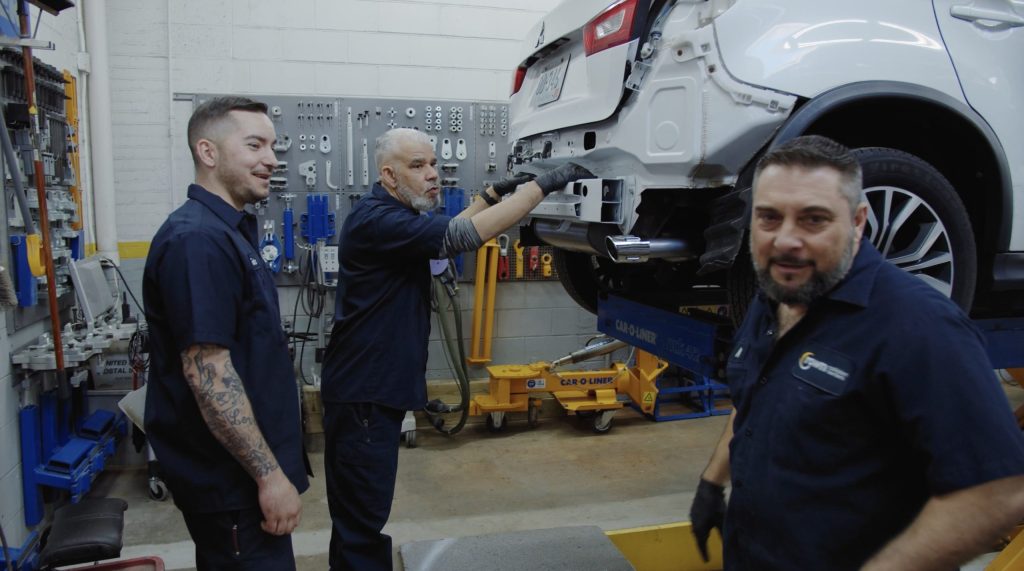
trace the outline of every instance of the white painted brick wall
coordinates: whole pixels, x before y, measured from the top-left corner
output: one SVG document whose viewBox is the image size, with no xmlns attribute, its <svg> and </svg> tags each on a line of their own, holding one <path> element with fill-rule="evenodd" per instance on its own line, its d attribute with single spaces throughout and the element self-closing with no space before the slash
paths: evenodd
<svg viewBox="0 0 1024 571">
<path fill-rule="evenodd" d="M 379 9 L 383 2 L 375 0 L 316 0 L 314 6 L 317 29 L 326 29 L 356 31 L 377 31 L 380 19 Z"/>
<path fill-rule="evenodd" d="M 107 8 L 114 111 L 115 173 L 119 241 L 148 241 L 174 204 L 178 191 L 167 188 L 171 180 L 178 184 L 191 178 L 191 163 L 174 159 L 172 147 L 186 143 L 170 135 L 167 125 L 172 122 L 169 103 L 174 93 L 223 93 L 373 97 L 413 97 L 505 101 L 512 71 L 521 37 L 555 2 L 536 0 L 513 3 L 494 0 L 395 1 L 381 0 L 111 0 Z M 148 211 L 139 207 L 139 200 L 153 200 Z M 174 122 L 187 122 L 187 114 L 174 117 Z"/>
</svg>

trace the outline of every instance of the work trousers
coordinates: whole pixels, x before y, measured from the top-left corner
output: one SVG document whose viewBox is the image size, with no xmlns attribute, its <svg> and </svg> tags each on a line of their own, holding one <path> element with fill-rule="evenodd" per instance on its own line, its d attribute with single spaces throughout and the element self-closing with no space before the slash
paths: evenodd
<svg viewBox="0 0 1024 571">
<path fill-rule="evenodd" d="M 368 403 L 324 403 L 325 467 L 328 503 L 332 521 L 332 530 L 329 559 L 331 571 L 392 571 L 392 538 L 381 532 L 389 517 L 394 494 L 401 426 L 405 411 Z"/>
<path fill-rule="evenodd" d="M 196 559 L 197 571 L 292 571 L 296 569 L 292 545 L 291 535 L 277 536 L 266 533 L 261 527 L 263 516 L 259 506 L 233 511 L 191 514 L 183 514 L 189 532 L 196 546 Z"/>
</svg>

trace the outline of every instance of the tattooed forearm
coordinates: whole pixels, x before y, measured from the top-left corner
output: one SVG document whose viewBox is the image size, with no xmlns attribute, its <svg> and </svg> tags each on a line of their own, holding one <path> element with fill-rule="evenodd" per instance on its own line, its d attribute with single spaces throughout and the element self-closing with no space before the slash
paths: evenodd
<svg viewBox="0 0 1024 571">
<path fill-rule="evenodd" d="M 193 345 L 181 354 L 183 373 L 195 396 L 200 410 L 211 432 L 228 452 L 232 454 L 254 479 L 260 479 L 278 468 L 277 461 L 256 424 L 252 408 L 241 381 L 231 361 L 228 349 L 213 345 Z"/>
</svg>

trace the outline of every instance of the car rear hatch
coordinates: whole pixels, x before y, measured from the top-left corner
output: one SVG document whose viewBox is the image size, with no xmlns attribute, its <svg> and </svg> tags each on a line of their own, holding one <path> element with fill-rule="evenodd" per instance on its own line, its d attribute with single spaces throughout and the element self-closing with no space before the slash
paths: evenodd
<svg viewBox="0 0 1024 571">
<path fill-rule="evenodd" d="M 564 0 L 532 28 L 524 41 L 520 62 L 514 80 L 510 108 L 510 136 L 514 139 L 606 119 L 614 113 L 622 97 L 628 66 L 636 52 L 637 38 L 646 24 L 651 0 Z"/>
</svg>

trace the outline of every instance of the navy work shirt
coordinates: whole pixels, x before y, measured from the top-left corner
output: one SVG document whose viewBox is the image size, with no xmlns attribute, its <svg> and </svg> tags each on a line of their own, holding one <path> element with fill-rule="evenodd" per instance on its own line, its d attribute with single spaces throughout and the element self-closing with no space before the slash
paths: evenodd
<svg viewBox="0 0 1024 571">
<path fill-rule="evenodd" d="M 339 236 L 339 271 L 334 324 L 323 368 L 322 396 L 325 402 L 370 402 L 401 410 L 417 410 L 426 404 L 425 374 L 430 323 L 431 277 L 428 260 L 439 255 L 450 217 L 439 215 L 428 217 L 401 203 L 377 183 L 356 205 L 345 221 Z"/>
<path fill-rule="evenodd" d="M 151 347 L 151 366 L 148 382 L 145 422 L 149 438 L 177 505 L 185 513 L 216 512 L 258 506 L 257 483 L 215 438 L 202 417 L 194 395 L 183 376 L 180 354 L 192 345 L 210 344 L 228 348 L 234 367 L 241 378 L 259 428 L 285 474 L 301 494 L 308 486 L 303 453 L 297 385 L 281 323 L 276 288 L 271 273 L 256 249 L 256 220 L 196 184 L 188 188 L 188 201 L 172 213 L 153 238 L 144 271 L 143 290 Z"/>
<path fill-rule="evenodd" d="M 803 318 L 778 341 L 775 306 L 759 293 L 742 325 L 726 367 L 736 412 L 730 455 L 732 487 L 725 526 L 725 568 L 739 570 L 825 569 L 832 570 L 857 569 L 912 521 L 929 498 L 1024 472 L 1024 442 L 985 352 L 981 335 L 960 309 L 925 282 L 887 263 L 867 240 L 863 241 L 848 276 L 830 292 L 812 304 Z"/>
</svg>

